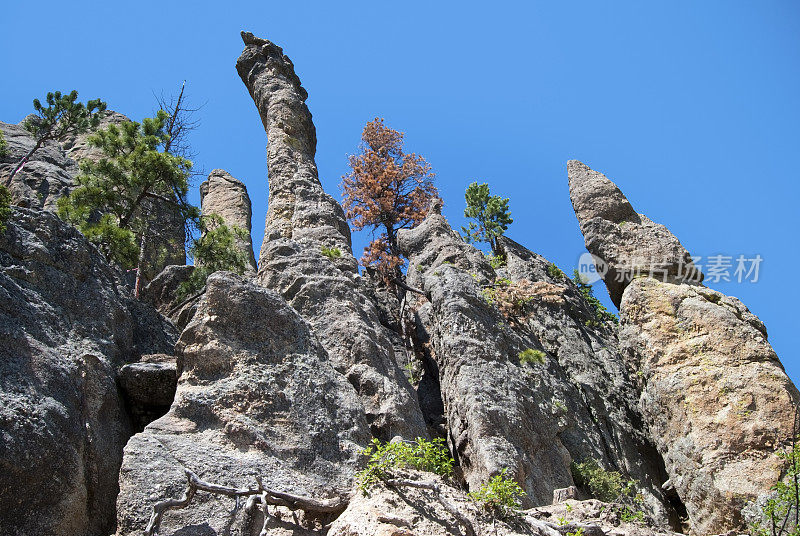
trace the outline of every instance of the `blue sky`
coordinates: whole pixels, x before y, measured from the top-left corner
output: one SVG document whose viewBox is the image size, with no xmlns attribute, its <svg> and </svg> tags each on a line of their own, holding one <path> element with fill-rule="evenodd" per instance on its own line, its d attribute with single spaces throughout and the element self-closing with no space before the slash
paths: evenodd
<svg viewBox="0 0 800 536">
<path fill-rule="evenodd" d="M 337 196 L 348 153 L 356 152 L 362 125 L 378 115 L 406 135 L 406 148 L 424 155 L 435 169 L 447 216 L 456 229 L 463 223 L 463 190 L 473 179 L 489 183 L 493 192 L 510 198 L 514 223 L 507 234 L 570 272 L 585 249 L 568 197 L 566 161 L 575 157 L 617 182 L 638 211 L 669 227 L 694 255 L 763 256 L 758 283 L 724 283 L 708 285 L 739 298 L 767 324 L 771 341 L 793 379 L 800 380 L 800 359 L 795 349 L 800 285 L 794 280 L 800 261 L 794 232 L 800 191 L 797 162 L 800 150 L 800 3 L 789 1 L 432 3 L 428 2 L 230 2 L 6 2 L 0 24 L 0 71 L 4 76 L 0 120 L 17 122 L 32 110 L 31 100 L 51 90 L 79 90 L 82 100 L 101 96 L 111 108 L 138 120 L 155 110 L 154 92 L 175 92 L 184 78 L 193 103 L 205 104 L 198 116 L 202 123 L 191 139 L 199 169 L 224 168 L 247 184 L 253 203 L 253 237 L 258 251 L 266 208 L 266 137 L 254 106 L 233 65 L 242 48 L 239 31 L 245 29 L 279 44 L 291 58 L 306 89 L 319 136 L 317 160 L 324 188 Z M 356 237 L 357 256 L 366 238 Z M 604 287 L 595 290 L 608 303 Z"/>
</svg>

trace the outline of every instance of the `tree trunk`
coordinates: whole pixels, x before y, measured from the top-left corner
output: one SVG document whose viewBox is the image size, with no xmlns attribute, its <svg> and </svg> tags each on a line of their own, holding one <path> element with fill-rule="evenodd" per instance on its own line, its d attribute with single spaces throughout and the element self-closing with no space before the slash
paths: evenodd
<svg viewBox="0 0 800 536">
<path fill-rule="evenodd" d="M 42 139 L 36 143 L 32 149 L 28 152 L 26 156 L 19 161 L 10 175 L 8 181 L 10 182 L 13 178 L 22 168 L 28 161 L 31 156 L 40 148 L 44 140 Z"/>
</svg>

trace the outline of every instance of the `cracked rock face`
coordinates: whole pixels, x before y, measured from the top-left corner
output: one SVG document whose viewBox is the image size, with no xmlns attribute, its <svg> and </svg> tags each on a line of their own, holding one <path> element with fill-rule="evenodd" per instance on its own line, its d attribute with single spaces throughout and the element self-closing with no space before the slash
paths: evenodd
<svg viewBox="0 0 800 536">
<path fill-rule="evenodd" d="M 597 266 L 609 291 L 613 303 L 619 308 L 623 291 L 636 274 L 649 275 L 660 279 L 679 282 L 683 280 L 702 281 L 703 275 L 693 265 L 691 255 L 665 226 L 655 223 L 645 216 L 637 213 L 616 185 L 602 174 L 573 159 L 568 164 L 570 198 L 589 252 L 600 260 Z"/>
<path fill-rule="evenodd" d="M 47 534 L 57 536 L 104 536 L 113 530 L 117 476 L 122 458 L 122 448 L 133 430 L 116 382 L 117 369 L 145 353 L 171 352 L 176 336 L 149 306 L 134 302 L 118 284 L 118 276 L 81 234 L 48 212 L 14 208 L 6 231 L 0 237 L 0 406 L 0 533 L 10 535 Z"/>
<path fill-rule="evenodd" d="M 263 477 L 266 487 L 319 499 L 349 491 L 357 466 L 359 449 L 369 441 L 369 433 L 357 395 L 344 378 L 333 369 L 327 355 L 302 318 L 277 294 L 227 272 L 218 272 L 209 277 L 206 292 L 193 319 L 181 335 L 177 346 L 181 373 L 174 402 L 168 413 L 145 428 L 128 442 L 120 475 L 120 494 L 117 502 L 119 535 L 140 535 L 146 524 L 155 500 L 181 496 L 185 485 L 184 467 L 193 471 L 204 480 L 235 487 L 254 486 L 256 477 Z M 188 508 L 166 512 L 159 535 L 240 533 L 243 511 L 235 509 L 233 499 L 200 493 Z"/>
<path fill-rule="evenodd" d="M 649 277 L 637 277 L 623 286 L 605 277 L 611 296 L 621 297 L 620 308 L 622 324 L 620 343 L 641 380 L 640 408 L 651 437 L 662 456 L 672 486 L 688 512 L 690 528 L 698 534 L 711 534 L 744 528 L 740 509 L 774 484 L 782 472 L 776 452 L 791 435 L 794 410 L 799 394 L 785 373 L 768 340 L 763 323 L 738 300 L 676 276 L 665 281 Z M 660 254 L 667 262 L 666 270 L 674 270 L 689 254 L 669 231 L 634 213 L 618 188 L 604 176 L 575 161 L 569 163 L 571 197 L 589 250 L 609 260 L 610 267 L 623 265 L 623 259 L 649 258 Z"/>
<path fill-rule="evenodd" d="M 314 159 L 316 137 L 311 115 L 305 104 L 306 92 L 302 87 L 291 62 L 276 45 L 243 32 L 245 49 L 237 62 L 237 69 L 255 102 L 268 135 L 267 161 L 270 193 L 264 242 L 260 253 L 258 283 L 278 292 L 309 322 L 337 370 L 346 376 L 361 398 L 372 434 L 386 440 L 398 435 L 410 439 L 427 436 L 426 426 L 414 392 L 396 361 L 390 337 L 380 322 L 376 305 L 363 293 L 350 247 L 350 235 L 341 206 L 321 188 Z M 322 247 L 335 249 L 338 254 L 323 255 Z"/>
<path fill-rule="evenodd" d="M 250 271 L 255 272 L 257 268 L 250 235 L 251 231 L 251 203 L 245 185 L 225 171 L 220 169 L 214 169 L 200 186 L 201 204 L 202 212 L 204 216 L 215 214 L 221 217 L 226 226 L 235 226 L 246 231 L 246 239 L 237 239 L 237 246 L 247 257 Z"/>
<path fill-rule="evenodd" d="M 451 449 L 471 490 L 477 489 L 491 477 L 506 469 L 528 494 L 522 501 L 525 506 L 550 503 L 554 489 L 573 485 L 570 469 L 570 454 L 558 436 L 557 416 L 551 413 L 552 405 L 544 403 L 534 384 L 519 365 L 517 354 L 534 343 L 522 340 L 503 324 L 501 317 L 482 296 L 480 287 L 471 275 L 491 274 L 491 268 L 480 252 L 462 241 L 453 232 L 444 217 L 433 211 L 418 227 L 398 233 L 398 244 L 410 261 L 409 273 L 416 273 L 417 280 L 430 298 L 429 324 L 427 328 L 438 369 Z M 451 251 L 452 259 L 436 252 Z M 469 255 L 459 254 L 469 250 Z"/>
</svg>

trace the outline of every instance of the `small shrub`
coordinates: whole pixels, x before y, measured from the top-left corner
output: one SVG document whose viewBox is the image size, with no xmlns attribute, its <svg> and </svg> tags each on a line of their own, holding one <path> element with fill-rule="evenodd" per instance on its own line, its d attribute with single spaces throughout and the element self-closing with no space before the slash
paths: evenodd
<svg viewBox="0 0 800 536">
<path fill-rule="evenodd" d="M 486 510 L 502 518 L 511 515 L 517 510 L 521 508 L 521 504 L 519 499 L 525 495 L 524 490 L 512 479 L 507 476 L 507 469 L 503 469 L 501 473 L 493 477 L 478 490 L 469 493 L 469 497 L 474 501 L 478 503 Z"/>
<path fill-rule="evenodd" d="M 579 527 L 576 531 L 572 532 L 568 532 L 567 531 L 566 536 L 584 536 L 584 527 Z"/>
<path fill-rule="evenodd" d="M 518 356 L 521 364 L 543 364 L 545 361 L 546 354 L 539 350 L 528 348 L 518 353 Z"/>
<path fill-rule="evenodd" d="M 491 267 L 496 270 L 507 265 L 507 261 L 503 256 L 499 255 L 486 254 L 486 257 Z"/>
<path fill-rule="evenodd" d="M 331 259 L 338 258 L 342 255 L 340 248 L 330 248 L 323 246 L 321 249 L 321 254 Z"/>
<path fill-rule="evenodd" d="M 0 233 L 5 232 L 6 224 L 11 213 L 10 203 L 11 199 L 11 195 L 9 190 L 4 186 L 0 184 Z"/>
<path fill-rule="evenodd" d="M 356 474 L 356 479 L 359 489 L 366 494 L 370 487 L 380 481 L 393 477 L 397 471 L 406 468 L 430 472 L 444 476 L 452 476 L 454 462 L 445 444 L 444 439 L 438 438 L 428 441 L 422 438 L 418 438 L 414 441 L 401 441 L 384 443 L 377 439 L 373 439 L 370 446 L 362 450 L 362 454 L 369 456 L 367 467 Z"/>
<path fill-rule="evenodd" d="M 751 525 L 751 532 L 757 536 L 800 536 L 800 527 L 796 522 L 797 516 L 800 511 L 800 499 L 795 483 L 800 477 L 800 450 L 794 445 L 791 449 L 779 451 L 777 454 L 787 465 L 785 476 L 772 487 L 773 493 L 760 510 L 760 520 Z"/>
<path fill-rule="evenodd" d="M 482 290 L 482 297 L 491 305 L 496 306 L 504 317 L 508 319 L 524 316 L 526 305 L 534 299 L 533 288 L 528 280 L 522 280 L 516 283 L 506 278 L 499 278 L 491 285 Z"/>
<path fill-rule="evenodd" d="M 549 277 L 558 282 L 562 282 L 567 278 L 563 271 L 559 268 L 553 263 L 550 263 L 547 268 L 547 273 Z"/>
<path fill-rule="evenodd" d="M 616 504 L 622 520 L 627 522 L 644 521 L 644 514 L 641 510 L 642 497 L 638 494 L 634 480 L 625 479 L 618 471 L 609 471 L 602 468 L 597 460 L 590 458 L 580 463 L 573 462 L 571 468 L 573 477 L 577 485 L 582 487 L 589 491 L 593 497 L 601 501 Z"/>
<path fill-rule="evenodd" d="M 2 131 L 0 131 L 0 157 L 4 157 L 8 155 L 8 152 L 7 143 L 5 139 Z"/>
<path fill-rule="evenodd" d="M 592 286 L 586 283 L 582 275 L 576 270 L 574 270 L 573 280 L 577 286 L 579 291 L 594 312 L 594 319 L 591 319 L 586 322 L 587 327 L 599 327 L 602 322 L 611 322 L 615 324 L 619 322 L 617 316 L 607 310 L 597 298 L 593 294 Z"/>
</svg>

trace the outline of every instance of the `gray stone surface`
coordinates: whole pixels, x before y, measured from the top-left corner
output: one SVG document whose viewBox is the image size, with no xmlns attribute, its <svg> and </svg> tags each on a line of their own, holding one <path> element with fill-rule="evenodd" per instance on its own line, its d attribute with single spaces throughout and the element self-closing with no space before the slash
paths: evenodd
<svg viewBox="0 0 800 536">
<path fill-rule="evenodd" d="M 277 291 L 308 321 L 336 367 L 355 387 L 364 405 L 372 433 L 386 440 L 398 435 L 408 438 L 426 435 L 425 424 L 413 390 L 397 364 L 392 343 L 380 321 L 374 303 L 363 294 L 350 248 L 350 235 L 341 206 L 321 188 L 314 159 L 316 136 L 311 116 L 305 104 L 306 92 L 301 86 L 291 62 L 276 45 L 245 33 L 243 37 L 246 47 L 237 62 L 237 69 L 255 102 L 268 135 L 267 160 L 270 192 L 264 243 L 260 254 L 258 280 L 260 284 Z M 338 248 L 340 256 L 331 258 L 322 254 L 322 247 Z"/>
<path fill-rule="evenodd" d="M 620 299 L 621 324 L 620 345 L 639 377 L 640 405 L 645 426 L 664 461 L 671 486 L 688 511 L 690 529 L 697 534 L 713 534 L 745 528 L 740 511 L 744 505 L 770 489 L 781 474 L 781 463 L 774 453 L 791 436 L 794 408 L 800 399 L 767 339 L 765 325 L 738 300 L 707 288 L 695 281 L 687 283 L 675 272 L 688 253 L 667 229 L 634 212 L 620 190 L 604 176 L 573 160 L 568 164 L 571 196 L 589 251 L 609 260 L 611 268 L 659 255 L 666 261 L 662 268 L 670 273 L 665 282 L 661 273 L 648 272 L 655 277 L 638 277 L 622 285 L 606 280 L 610 293 Z"/>
<path fill-rule="evenodd" d="M 8 187 L 12 196 L 12 203 L 24 207 L 55 211 L 57 200 L 71 191 L 74 176 L 78 171 L 78 165 L 65 155 L 60 145 L 55 140 L 44 144 L 14 178 L 9 180 L 10 175 L 17 164 L 34 146 L 34 138 L 20 125 L 0 122 L 0 128 L 6 141 L 8 154 L 0 159 L 0 183 Z"/>
<path fill-rule="evenodd" d="M 252 240 L 250 236 L 251 230 L 251 219 L 252 213 L 250 200 L 245 185 L 225 171 L 220 169 L 216 169 L 211 172 L 206 180 L 200 185 L 201 205 L 203 215 L 216 214 L 221 217 L 226 225 L 230 227 L 235 226 L 247 232 L 246 239 L 238 240 L 237 244 L 239 248 L 247 257 L 250 270 L 255 272 L 257 268 L 253 250 Z"/>
<path fill-rule="evenodd" d="M 679 282 L 683 280 L 702 281 L 703 275 L 693 264 L 689 253 L 665 226 L 655 223 L 642 214 L 637 214 L 627 199 L 612 181 L 577 160 L 568 161 L 568 169 L 570 196 L 588 251 L 600 260 L 598 270 L 605 274 L 603 278 L 613 302 L 619 308 L 624 289 L 637 274 L 648 275 L 664 280 Z"/>
<path fill-rule="evenodd" d="M 357 467 L 359 447 L 366 445 L 370 438 L 361 403 L 351 385 L 333 369 L 327 355 L 302 318 L 277 294 L 227 272 L 217 272 L 209 277 L 206 292 L 195 317 L 181 335 L 177 346 L 181 371 L 175 400 L 168 414 L 154 422 L 128 442 L 120 475 L 120 494 L 118 500 L 118 535 L 140 535 L 155 501 L 170 497 L 180 497 L 185 486 L 184 466 L 209 482 L 238 487 L 254 486 L 256 477 L 263 477 L 265 485 L 295 494 L 323 498 L 349 491 Z M 162 525 L 161 536 L 184 534 L 239 534 L 242 509 L 234 509 L 234 500 L 200 493 L 189 508 L 167 512 Z"/>
<path fill-rule="evenodd" d="M 47 212 L 14 207 L 7 231 L 0 236 L 0 504 L 0 533 L 9 535 L 104 536 L 113 530 L 117 474 L 122 460 L 122 449 L 132 430 L 116 382 L 116 369 L 146 353 L 171 351 L 175 335 L 150 307 L 134 302 L 119 284 L 118 274 L 104 262 L 100 254 L 74 229 Z"/>
<path fill-rule="evenodd" d="M 118 381 L 124 397 L 136 431 L 140 431 L 149 423 L 165 414 L 173 402 L 177 384 L 178 373 L 176 360 L 175 356 L 163 354 L 144 355 L 139 362 L 127 364 L 120 368 L 118 375 Z"/>
</svg>

